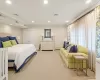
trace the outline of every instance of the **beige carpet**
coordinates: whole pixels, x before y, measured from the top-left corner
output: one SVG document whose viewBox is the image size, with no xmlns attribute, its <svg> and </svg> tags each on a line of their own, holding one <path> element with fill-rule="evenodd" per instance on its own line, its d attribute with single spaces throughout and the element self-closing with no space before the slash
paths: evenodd
<svg viewBox="0 0 100 80">
<path fill-rule="evenodd" d="M 95 77 L 93 71 L 92 73 L 89 69 L 88 73 L 88 77 L 85 76 L 84 73 L 80 73 L 80 76 L 77 76 L 76 72 L 73 70 L 69 69 L 66 67 L 65 66 L 62 60 L 59 55 L 59 51 L 53 51 L 55 52 L 51 51 L 47 51 L 41 52 L 42 51 L 38 52 L 38 54 L 31 59 L 24 67 L 19 73 L 14 73 L 14 71 L 13 70 L 9 70 L 9 80 L 84 80 L 93 79 Z"/>
</svg>

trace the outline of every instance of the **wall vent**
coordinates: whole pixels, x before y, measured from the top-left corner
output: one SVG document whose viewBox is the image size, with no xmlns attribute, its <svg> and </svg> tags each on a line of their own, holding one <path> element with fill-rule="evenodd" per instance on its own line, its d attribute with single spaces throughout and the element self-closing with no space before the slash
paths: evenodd
<svg viewBox="0 0 100 80">
<path fill-rule="evenodd" d="M 54 16 L 58 16 L 60 14 L 54 14 Z"/>
</svg>

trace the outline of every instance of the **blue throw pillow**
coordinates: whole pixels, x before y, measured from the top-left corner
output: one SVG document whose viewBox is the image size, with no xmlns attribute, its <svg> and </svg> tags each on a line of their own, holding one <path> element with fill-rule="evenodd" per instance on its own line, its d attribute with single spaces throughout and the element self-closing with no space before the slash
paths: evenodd
<svg viewBox="0 0 100 80">
<path fill-rule="evenodd" d="M 2 42 L 9 41 L 9 38 L 7 37 L 0 37 L 0 39 Z"/>
<path fill-rule="evenodd" d="M 9 40 L 15 40 L 17 44 L 19 44 L 16 38 L 17 37 L 8 36 Z"/>
<path fill-rule="evenodd" d="M 77 53 L 78 50 L 76 45 L 74 45 L 70 48 L 69 52 L 72 53 Z"/>
<path fill-rule="evenodd" d="M 1 39 L 0 42 L 0 48 L 3 48 Z"/>
<path fill-rule="evenodd" d="M 65 48 L 65 49 L 69 46 L 69 42 L 64 41 L 63 48 Z"/>
<path fill-rule="evenodd" d="M 64 40 L 63 47 L 64 49 L 65 47 L 65 42 Z"/>
</svg>

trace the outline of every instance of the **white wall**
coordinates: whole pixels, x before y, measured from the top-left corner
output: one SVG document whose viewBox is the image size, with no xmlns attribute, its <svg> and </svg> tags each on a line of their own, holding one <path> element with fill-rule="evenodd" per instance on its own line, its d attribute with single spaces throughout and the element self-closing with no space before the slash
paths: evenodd
<svg viewBox="0 0 100 80">
<path fill-rule="evenodd" d="M 3 24 L 0 24 L 0 33 L 8 33 L 12 35 L 13 36 L 19 37 L 21 39 L 18 39 L 19 43 L 22 43 L 22 29 L 20 28 L 15 27 Z"/>
<path fill-rule="evenodd" d="M 55 37 L 55 47 L 56 49 L 60 49 L 63 45 L 63 42 L 67 36 L 67 31 L 65 30 L 67 30 L 65 26 L 61 26 L 55 25 L 57 26 L 37 26 L 25 29 L 23 29 L 23 43 L 31 43 L 35 45 L 37 49 L 38 49 L 41 39 L 41 35 L 44 34 L 44 29 L 51 29 L 51 30 Z M 49 46 L 48 44 L 47 46 Z"/>
<path fill-rule="evenodd" d="M 100 58 L 97 58 L 96 61 L 96 80 L 100 80 Z"/>
</svg>

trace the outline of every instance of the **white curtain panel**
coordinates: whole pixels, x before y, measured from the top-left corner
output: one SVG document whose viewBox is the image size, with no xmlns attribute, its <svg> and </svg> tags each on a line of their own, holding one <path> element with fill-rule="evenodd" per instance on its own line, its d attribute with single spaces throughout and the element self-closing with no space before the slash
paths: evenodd
<svg viewBox="0 0 100 80">
<path fill-rule="evenodd" d="M 78 44 L 83 46 L 86 47 L 86 38 L 85 34 L 86 36 L 85 25 L 85 18 L 84 17 L 82 18 L 78 21 L 78 32 L 77 30 L 78 34 Z"/>
<path fill-rule="evenodd" d="M 76 43 L 75 40 L 76 37 L 74 36 L 76 36 L 75 31 L 75 27 L 73 23 L 70 27 L 70 37 L 71 35 L 70 39 L 71 37 L 70 41 L 71 39 L 71 43 L 75 44 Z"/>
<path fill-rule="evenodd" d="M 95 58 L 96 54 L 96 45 L 95 47 L 96 43 L 95 40 L 96 42 L 96 24 L 95 11 L 93 11 L 87 15 L 85 20 L 87 21 L 85 21 L 87 25 L 86 24 L 87 36 L 87 47 L 89 51 L 89 67 L 92 69 L 90 70 L 95 70 L 95 64 L 96 56 Z"/>
<path fill-rule="evenodd" d="M 89 62 L 89 68 L 94 71 L 95 71 L 95 64 L 96 56 L 95 58 L 96 54 L 96 49 L 95 44 L 96 46 L 95 42 L 96 44 L 95 40 L 96 42 L 96 23 L 95 10 L 94 10 L 82 18 L 78 20 L 69 26 L 70 28 L 70 42 L 76 44 L 81 45 L 88 48 Z"/>
</svg>

